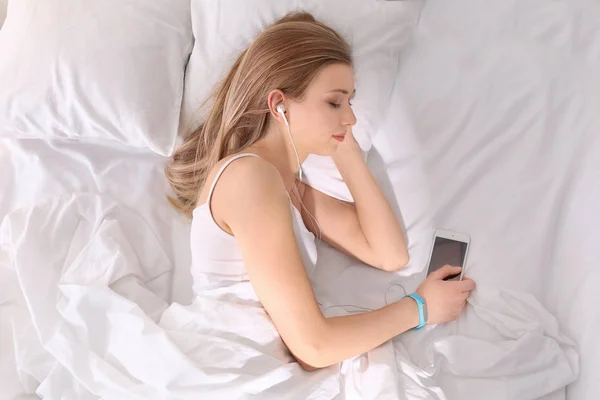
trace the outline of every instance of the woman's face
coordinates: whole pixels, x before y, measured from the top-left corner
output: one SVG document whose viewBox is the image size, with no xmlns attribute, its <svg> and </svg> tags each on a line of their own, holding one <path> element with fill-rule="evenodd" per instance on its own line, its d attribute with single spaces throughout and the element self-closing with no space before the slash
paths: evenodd
<svg viewBox="0 0 600 400">
<path fill-rule="evenodd" d="M 357 121 L 351 106 L 351 101 L 354 96 L 355 89 L 354 84 L 354 73 L 350 66 L 343 64 L 331 64 L 319 72 L 308 88 L 303 99 L 298 102 L 292 100 L 288 101 L 289 118 L 292 132 L 296 145 L 301 147 L 305 152 L 321 155 L 332 155 L 339 144 L 344 139 L 344 135 L 351 132 L 351 128 Z"/>
</svg>

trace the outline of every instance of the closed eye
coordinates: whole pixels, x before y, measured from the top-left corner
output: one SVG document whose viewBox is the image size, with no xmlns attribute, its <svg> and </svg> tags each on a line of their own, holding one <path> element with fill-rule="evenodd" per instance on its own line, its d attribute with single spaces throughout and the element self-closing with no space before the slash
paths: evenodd
<svg viewBox="0 0 600 400">
<path fill-rule="evenodd" d="M 330 102 L 329 104 L 333 107 L 337 109 L 341 107 L 341 104 L 334 103 Z"/>
</svg>

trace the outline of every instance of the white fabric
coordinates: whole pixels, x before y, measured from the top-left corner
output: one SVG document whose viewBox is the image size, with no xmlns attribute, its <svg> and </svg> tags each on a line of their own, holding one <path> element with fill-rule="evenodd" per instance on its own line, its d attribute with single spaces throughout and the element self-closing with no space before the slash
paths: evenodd
<svg viewBox="0 0 600 400">
<path fill-rule="evenodd" d="M 427 326 L 421 330 L 409 332 L 343 365 L 346 396 L 350 398 L 437 399 L 479 399 L 484 398 L 492 400 L 518 399 L 557 399 L 562 397 L 554 392 L 577 379 L 579 359 L 575 344 L 560 332 L 557 321 L 531 295 L 481 286 L 469 299 L 469 305 L 457 323 L 435 326 Z M 351 306 L 328 307 L 330 316 L 363 312 L 359 308 Z M 398 300 L 400 296 L 390 295 L 389 301 Z"/>
<path fill-rule="evenodd" d="M 11 11 L 0 33 L 0 137 L 41 138 L 65 138 L 77 140 L 115 140 L 137 147 L 146 147 L 160 154 L 171 154 L 176 138 L 182 98 L 184 69 L 192 44 L 189 0 L 134 1 L 106 0 L 75 1 L 71 0 L 19 0 L 10 3 Z"/>
<path fill-rule="evenodd" d="M 103 146 L 59 141 L 19 140 L 0 139 L 0 221 L 8 213 L 20 207 L 28 207 L 58 196 L 67 196 L 71 193 L 102 193 L 118 201 L 120 210 L 135 210 L 134 221 L 142 221 L 138 228 L 142 235 L 127 233 L 127 239 L 138 249 L 151 249 L 146 257 L 162 258 L 161 253 L 166 254 L 171 266 L 170 270 L 146 285 L 160 299 L 188 304 L 192 298 L 190 270 L 189 221 L 174 210 L 165 197 L 167 187 L 164 177 L 164 158 L 152 153 L 136 151 L 124 146 Z M 1 398 L 27 398 L 25 394 L 34 392 L 39 383 L 34 378 L 21 375 L 24 382 L 20 381 L 15 360 L 27 360 L 28 355 L 36 352 L 37 340 L 28 341 L 29 335 L 21 335 L 23 326 L 30 326 L 31 320 L 28 311 L 20 306 L 21 289 L 11 272 L 6 270 L 6 259 L 1 259 L 0 266 L 0 378 Z M 70 240 L 65 236 L 57 237 L 57 242 Z M 60 382 L 58 376 L 50 378 Z"/>
<path fill-rule="evenodd" d="M 471 301 L 473 308 L 456 323 L 404 335 L 403 342 L 389 343 L 367 354 L 332 367 L 308 375 L 293 361 L 247 280 L 204 291 L 188 306 L 167 303 L 149 289 L 152 281 L 171 270 L 172 266 L 144 220 L 134 211 L 123 207 L 106 196 L 76 195 L 56 198 L 9 214 L 0 228 L 0 267 L 12 301 L 1 310 L 13 329 L 19 377 L 26 389 L 46 398 L 60 398 L 66 395 L 79 398 L 195 398 L 208 395 L 229 398 L 335 398 L 339 393 L 345 398 L 390 398 L 405 399 L 428 398 L 480 398 L 520 400 L 538 398 L 573 381 L 577 373 L 577 356 L 572 342 L 560 333 L 556 321 L 531 297 L 483 287 Z"/>
<path fill-rule="evenodd" d="M 365 153 L 371 148 L 371 137 L 377 130 L 386 111 L 401 51 L 406 44 L 417 21 L 422 2 L 381 2 L 357 0 L 282 0 L 278 1 L 262 0 L 239 1 L 235 0 L 192 0 L 192 25 L 196 42 L 187 68 L 181 126 L 184 134 L 199 125 L 205 113 L 199 107 L 209 98 L 217 84 L 223 78 L 239 55 L 263 29 L 289 12 L 302 9 L 312 13 L 316 18 L 328 24 L 342 34 L 353 48 L 357 92 L 353 105 L 358 121 L 354 129 L 355 136 Z M 352 201 L 352 197 L 330 157 L 310 155 L 303 165 L 308 183 L 323 192 L 344 200 Z"/>
<path fill-rule="evenodd" d="M 546 311 L 532 295 L 481 285 L 469 300 L 469 305 L 457 323 L 428 329 L 421 334 L 411 332 L 395 343 L 397 352 L 406 356 L 404 367 L 411 364 L 420 368 L 414 373 L 426 379 L 433 376 L 432 388 L 442 388 L 444 395 L 440 398 L 457 399 L 464 398 L 464 394 L 468 393 L 469 398 L 494 400 L 513 399 L 539 399 L 556 391 L 575 381 L 579 371 L 579 358 L 576 345 L 562 333 L 555 318 Z"/>
<path fill-rule="evenodd" d="M 407 229 L 411 261 L 406 270 L 389 277 L 340 256 L 325 246 L 319 248 L 319 264 L 312 282 L 325 305 L 352 304 L 370 308 L 381 307 L 386 294 L 414 290 L 425 274 L 424 270 L 436 227 L 470 233 L 472 240 L 466 275 L 476 280 L 481 288 L 493 288 L 531 294 L 558 319 L 562 332 L 577 343 L 580 359 L 579 378 L 564 391 L 556 391 L 552 398 L 582 399 L 600 398 L 600 343 L 597 339 L 600 323 L 598 311 L 600 271 L 596 266 L 600 253 L 596 238 L 600 224 L 600 193 L 596 178 L 600 169 L 600 121 L 596 110 L 600 107 L 598 70 L 600 34 L 594 27 L 600 19 L 600 9 L 594 1 L 514 2 L 442 1 L 431 0 L 424 9 L 414 38 L 401 65 L 390 102 L 391 108 L 369 155 L 369 164 Z"/>
<path fill-rule="evenodd" d="M 28 391 L 34 391 L 44 398 L 128 398 L 133 399 L 194 398 L 208 394 L 225 398 L 241 398 L 244 392 L 248 398 L 282 398 L 282 392 L 291 398 L 311 398 L 311 393 L 321 394 L 326 389 L 323 380 L 334 376 L 335 367 L 310 376 L 293 363 L 264 309 L 251 305 L 253 293 L 250 285 L 234 285 L 228 293 L 219 294 L 215 291 L 199 295 L 189 307 L 174 304 L 167 309 L 164 300 L 151 292 L 149 282 L 169 270 L 170 265 L 148 226 L 133 210 L 122 207 L 107 196 L 78 195 L 52 199 L 32 208 L 11 213 L 0 229 L 0 241 L 3 281 L 22 290 L 23 296 L 13 297 L 11 304 L 3 309 L 17 334 L 14 338 L 17 353 L 19 378 Z M 44 257 L 44 270 L 38 272 L 40 257 Z M 338 391 L 334 384 L 328 391 Z"/>
<path fill-rule="evenodd" d="M 0 388 L 9 399 L 38 390 L 49 398 L 98 398 L 84 395 L 80 381 L 101 392 L 119 391 L 118 398 L 150 398 L 159 385 L 164 399 L 168 380 L 177 391 L 191 381 L 220 381 L 233 392 L 237 386 L 226 380 L 241 378 L 259 399 L 272 397 L 321 398 L 342 391 L 338 398 L 389 398 L 428 399 L 442 398 L 466 400 L 501 396 L 507 378 L 516 397 L 533 398 L 574 380 L 577 371 L 569 338 L 576 342 L 580 356 L 578 380 L 541 398 L 545 400 L 584 400 L 600 398 L 600 357 L 598 301 L 599 251 L 600 192 L 597 183 L 600 156 L 598 78 L 598 5 L 592 0 L 572 0 L 519 2 L 460 0 L 430 0 L 423 11 L 415 37 L 402 62 L 385 119 L 369 153 L 369 164 L 407 228 L 411 260 L 407 269 L 393 275 L 368 268 L 322 244 L 312 282 L 325 314 L 332 315 L 379 307 L 413 290 L 423 278 L 434 229 L 440 227 L 471 233 L 472 243 L 467 272 L 479 285 L 459 323 L 406 334 L 340 366 L 313 374 L 303 373 L 295 363 L 273 375 L 259 373 L 273 366 L 219 354 L 243 365 L 227 375 L 205 368 L 202 375 L 189 360 L 207 360 L 201 342 L 210 350 L 225 343 L 246 356 L 256 350 L 255 343 L 222 332 L 252 335 L 254 325 L 243 318 L 246 308 L 212 302 L 195 303 L 187 320 L 188 306 L 173 305 L 161 314 L 170 295 L 162 280 L 147 281 L 163 267 L 144 267 L 169 261 L 180 274 L 173 287 L 177 300 L 189 305 L 189 225 L 169 207 L 164 197 L 163 158 L 120 147 L 111 148 L 78 143 L 0 140 L 0 217 L 18 207 L 26 207 L 4 221 L 0 254 Z M 48 322 L 60 322 L 56 338 L 86 335 L 85 327 L 107 327 L 89 330 L 89 340 L 49 341 L 42 347 L 31 315 L 41 320 L 42 337 L 48 338 Z M 223 312 L 221 320 L 195 319 L 214 310 Z M 119 360 L 102 353 L 108 337 Z M 507 365 L 524 365 L 509 377 L 505 375 Z M 219 336 L 208 333 L 214 321 L 220 321 Z M 455 393 L 477 380 L 473 392 Z M 131 384 L 131 375 L 139 376 L 147 385 Z M 93 195 L 55 197 L 73 192 L 87 192 Z M 261 331 L 266 342 L 275 337 L 273 331 Z M 555 315 L 560 323 L 558 332 L 554 320 L 544 309 Z M 123 275 L 123 279 L 107 288 L 110 280 Z M 31 278 L 44 273 L 46 282 Z M 63 306 L 81 304 L 81 311 Z M 93 310 L 82 301 L 92 298 Z M 125 230 L 134 221 L 135 233 Z M 119 314 L 119 323 L 106 322 Z M 57 305 L 69 312 L 56 314 Z M 66 258 L 79 251 L 80 259 Z M 95 268 L 73 268 L 87 263 Z M 259 325 L 264 316 L 254 314 Z M 61 252 L 71 242 L 70 252 Z"/>
<path fill-rule="evenodd" d="M 231 157 L 223 163 L 211 184 L 206 202 L 194 208 L 191 229 L 191 249 L 192 257 L 191 274 L 194 280 L 193 289 L 195 293 L 205 295 L 210 291 L 230 290 L 231 286 L 238 285 L 249 286 L 246 292 L 253 293 L 240 247 L 235 237 L 226 232 L 215 222 L 211 210 L 210 202 L 218 180 L 227 167 L 236 160 L 243 157 L 259 157 L 249 152 Z M 315 242 L 315 236 L 305 227 L 300 213 L 292 203 L 290 198 L 290 209 L 293 226 L 300 254 L 308 276 L 310 277 L 314 271 L 317 260 L 317 250 Z M 258 303 L 258 297 L 254 294 L 251 299 Z"/>
<path fill-rule="evenodd" d="M 392 104 L 396 105 L 397 123 L 389 126 L 404 132 L 399 138 L 387 134 L 376 148 L 384 160 L 397 160 L 398 175 L 387 169 L 397 198 L 413 236 L 414 267 L 425 264 L 434 229 L 440 227 L 470 233 L 472 240 L 467 273 L 481 285 L 530 293 L 536 297 L 546 309 L 557 317 L 565 334 L 577 343 L 581 359 L 580 378 L 566 389 L 568 399 L 600 398 L 600 345 L 596 333 L 600 328 L 600 317 L 594 304 L 600 303 L 600 270 L 597 265 L 600 254 L 596 241 L 600 225 L 598 173 L 600 169 L 600 119 L 597 111 L 600 106 L 600 32 L 597 28 L 600 20 L 600 6 L 595 0 L 514 2 L 493 1 L 483 4 L 469 0 L 447 2 L 432 0 L 423 11 L 414 44 L 400 71 Z M 415 160 L 420 172 L 405 185 L 399 168 L 406 170 L 409 160 Z M 398 158 L 398 148 L 416 155 Z M 410 187 L 420 189 L 405 199 L 406 192 Z M 427 180 L 427 186 L 417 182 L 419 175 Z"/>
</svg>

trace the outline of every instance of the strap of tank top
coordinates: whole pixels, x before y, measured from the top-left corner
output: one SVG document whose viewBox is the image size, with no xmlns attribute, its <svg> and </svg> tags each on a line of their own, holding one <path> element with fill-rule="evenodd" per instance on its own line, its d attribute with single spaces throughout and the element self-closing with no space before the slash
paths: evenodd
<svg viewBox="0 0 600 400">
<path fill-rule="evenodd" d="M 260 158 L 258 155 L 251 153 L 243 153 L 232 157 L 224 163 L 218 172 L 212 183 L 206 202 L 210 205 L 211 198 L 217 182 L 227 166 L 232 162 L 239 158 L 241 158 L 247 156 L 252 156 Z"/>
</svg>

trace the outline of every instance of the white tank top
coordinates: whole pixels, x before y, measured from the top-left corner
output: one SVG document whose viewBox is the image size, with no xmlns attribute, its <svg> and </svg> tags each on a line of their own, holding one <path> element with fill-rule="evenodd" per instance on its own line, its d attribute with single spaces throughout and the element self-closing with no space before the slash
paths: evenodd
<svg viewBox="0 0 600 400">
<path fill-rule="evenodd" d="M 206 295 L 212 292 L 217 295 L 228 294 L 226 295 L 236 294 L 250 300 L 259 301 L 250 285 L 247 273 L 238 243 L 235 237 L 224 231 L 215 221 L 210 210 L 210 202 L 216 183 L 227 166 L 236 159 L 247 156 L 259 157 L 251 153 L 244 153 L 232 157 L 224 163 L 218 172 L 211 186 L 206 202 L 194 209 L 191 230 L 191 247 L 192 263 L 191 272 L 193 279 L 193 289 L 196 295 Z M 290 198 L 290 208 L 296 240 L 309 278 L 315 269 L 317 258 L 317 250 L 314 235 L 305 227 L 300 213 L 292 203 Z"/>
</svg>

